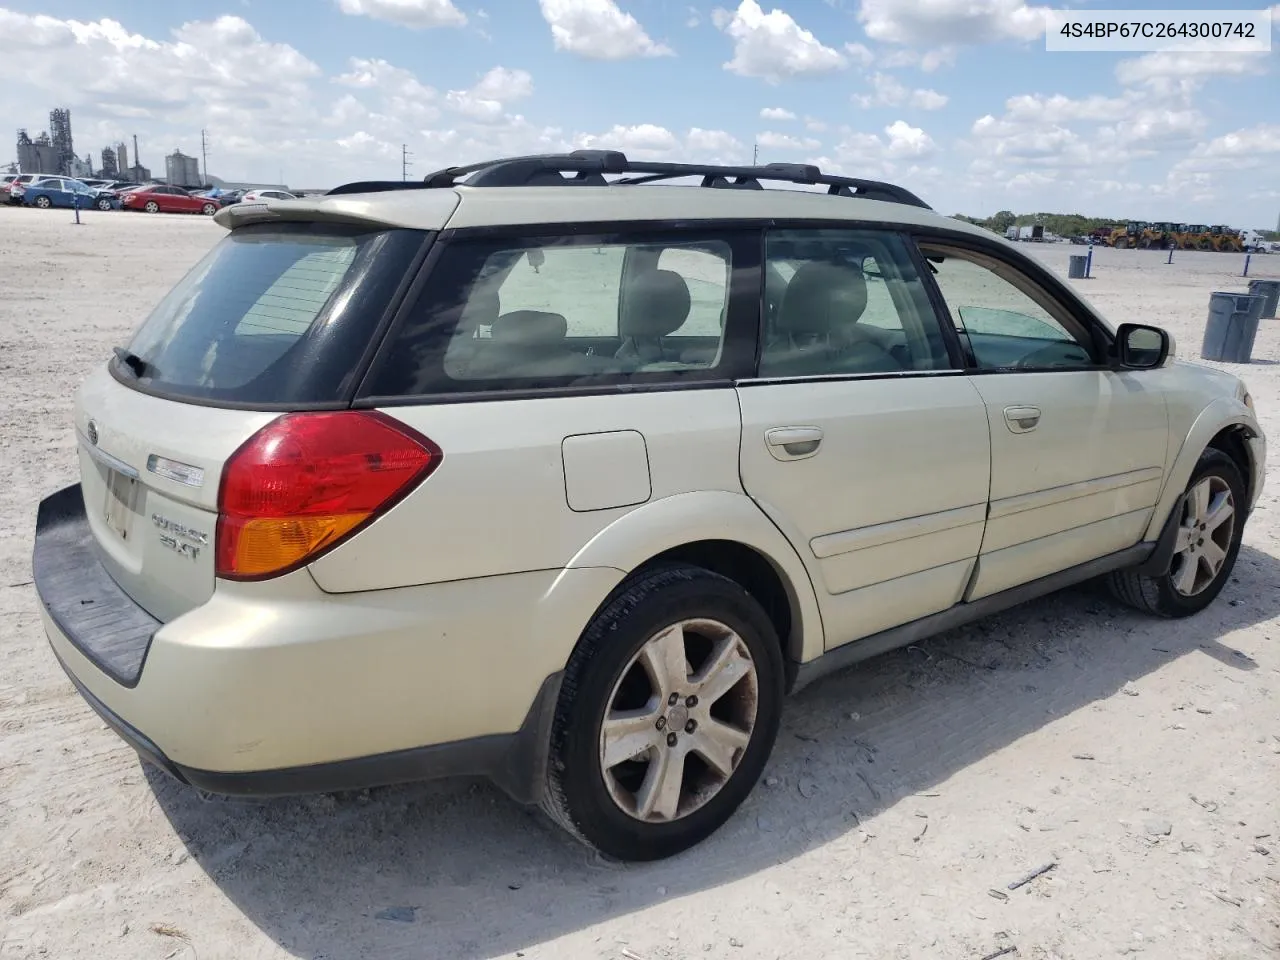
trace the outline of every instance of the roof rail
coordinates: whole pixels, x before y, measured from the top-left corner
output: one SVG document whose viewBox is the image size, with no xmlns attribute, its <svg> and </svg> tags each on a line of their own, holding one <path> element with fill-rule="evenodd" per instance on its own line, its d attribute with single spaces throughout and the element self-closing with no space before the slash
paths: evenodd
<svg viewBox="0 0 1280 960">
<path fill-rule="evenodd" d="M 932 209 L 924 201 L 906 189 L 890 183 L 825 174 L 814 164 L 773 163 L 761 166 L 731 166 L 630 160 L 620 151 L 580 150 L 565 154 L 536 155 L 495 159 L 464 166 L 449 167 L 429 174 L 419 183 L 388 181 L 347 184 L 330 190 L 328 195 L 418 187 L 422 188 L 477 187 L 633 185 L 687 177 L 701 177 L 702 188 L 763 190 L 762 181 L 828 186 L 828 195 L 876 200 Z M 618 179 L 606 180 L 606 175 L 618 175 Z"/>
</svg>

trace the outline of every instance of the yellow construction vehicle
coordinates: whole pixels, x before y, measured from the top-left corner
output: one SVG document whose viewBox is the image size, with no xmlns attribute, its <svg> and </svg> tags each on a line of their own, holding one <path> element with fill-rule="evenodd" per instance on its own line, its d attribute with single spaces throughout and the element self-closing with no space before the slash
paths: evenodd
<svg viewBox="0 0 1280 960">
<path fill-rule="evenodd" d="M 1225 225 L 1215 225 L 1210 228 L 1210 238 L 1212 249 L 1221 252 L 1243 252 L 1243 243 L 1237 230 Z"/>
<path fill-rule="evenodd" d="M 1149 226 L 1147 222 L 1131 221 L 1124 226 L 1113 229 L 1107 241 L 1107 245 L 1118 249 L 1135 248 L 1140 247 L 1144 232 Z"/>
<path fill-rule="evenodd" d="M 1175 236 L 1178 248 L 1188 250 L 1213 250 L 1213 243 L 1209 226 L 1198 224 L 1180 224 Z"/>
</svg>

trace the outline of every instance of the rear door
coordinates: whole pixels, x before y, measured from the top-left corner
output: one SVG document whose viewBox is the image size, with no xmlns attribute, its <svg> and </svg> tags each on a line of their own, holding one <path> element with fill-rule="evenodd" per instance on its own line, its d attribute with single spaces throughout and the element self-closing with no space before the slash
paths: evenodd
<svg viewBox="0 0 1280 960">
<path fill-rule="evenodd" d="M 954 243 L 931 242 L 920 245 L 934 266 L 931 274 L 970 353 L 973 383 L 985 403 L 991 434 L 992 475 L 990 512 L 977 576 L 968 599 L 977 599 L 1126 548 L 1141 540 L 1162 487 L 1168 432 L 1164 396 L 1142 372 L 1111 369 L 1091 328 L 1092 321 L 1011 257 Z"/>
<path fill-rule="evenodd" d="M 989 438 L 983 401 L 962 371 L 954 333 L 943 328 L 921 281 L 909 240 L 893 233 L 861 229 L 770 230 L 766 239 L 765 275 L 771 278 L 758 376 L 738 385 L 742 417 L 741 474 L 746 490 L 792 541 L 809 567 L 818 591 L 828 648 L 949 608 L 961 599 L 982 541 L 989 485 Z"/>
<path fill-rule="evenodd" d="M 118 358 L 89 377 L 77 394 L 75 415 L 85 509 L 104 564 L 120 586 L 155 617 L 166 621 L 205 601 L 214 589 L 214 545 L 221 471 L 228 458 L 252 434 L 285 410 L 346 407 L 384 312 L 394 307 L 396 292 L 427 237 L 421 232 L 299 223 L 239 228 L 214 247 L 153 311 Z"/>
<path fill-rule="evenodd" d="M 565 567 L 599 532 L 647 503 L 692 492 L 742 491 L 738 474 L 739 408 L 732 381 L 752 364 L 759 289 L 759 231 L 652 228 L 599 234 L 599 225 L 569 223 L 534 236 L 506 236 L 492 231 L 458 231 L 433 255 L 430 276 L 372 369 L 357 405 L 377 408 L 430 438 L 443 452 L 442 462 L 425 483 L 365 530 L 314 562 L 310 569 L 323 590 L 347 592 Z"/>
</svg>

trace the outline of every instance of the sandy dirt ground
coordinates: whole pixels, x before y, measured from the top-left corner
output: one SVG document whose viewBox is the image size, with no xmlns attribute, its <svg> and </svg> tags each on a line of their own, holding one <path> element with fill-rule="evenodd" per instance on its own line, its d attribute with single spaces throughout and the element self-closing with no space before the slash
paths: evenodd
<svg viewBox="0 0 1280 960">
<path fill-rule="evenodd" d="M 658 865 L 604 864 L 484 783 L 456 782 L 262 803 L 206 799 L 148 769 L 84 706 L 46 648 L 30 578 L 30 549 L 37 500 L 76 477 L 69 420 L 72 390 L 222 232 L 204 218 L 88 213 L 77 227 L 67 212 L 0 209 L 0 430 L 5 478 L 0 497 L 0 956 L 140 960 L 535 958 L 807 958 L 1068 958 L 1139 957 L 1255 960 L 1280 953 L 1280 456 L 1280 321 L 1265 322 L 1246 375 L 1272 443 L 1271 484 L 1248 526 L 1234 579 L 1203 615 L 1174 624 L 1142 618 L 1085 586 L 872 662 L 814 686 L 790 702 L 766 779 L 725 829 L 695 851 Z M 1197 357 L 1210 290 L 1242 290 L 1242 255 L 1141 253 L 1099 250 L 1092 280 L 1073 282 L 1114 320 L 1156 321 L 1175 331 L 1182 356 Z M 1065 274 L 1067 256 L 1084 248 L 1058 245 L 1034 251 Z M 1254 258 L 1254 274 L 1280 276 L 1280 256 Z M 1050 862 L 1052 870 L 1011 892 L 1009 883 Z"/>
</svg>

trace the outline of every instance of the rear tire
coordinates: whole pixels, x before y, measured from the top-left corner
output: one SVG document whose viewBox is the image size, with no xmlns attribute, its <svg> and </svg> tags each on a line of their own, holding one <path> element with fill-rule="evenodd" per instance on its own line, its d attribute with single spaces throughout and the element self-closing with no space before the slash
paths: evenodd
<svg viewBox="0 0 1280 960">
<path fill-rule="evenodd" d="M 702 842 L 730 818 L 757 782 L 776 739 L 784 693 L 783 659 L 777 633 L 761 605 L 736 582 L 696 566 L 669 566 L 640 574 L 619 589 L 587 626 L 566 668 L 552 728 L 544 811 L 574 836 L 617 860 L 644 861 L 669 857 Z"/>
<path fill-rule="evenodd" d="M 1231 575 L 1241 544 L 1248 492 L 1238 466 L 1228 455 L 1211 447 L 1203 453 L 1187 486 L 1187 497 L 1180 508 L 1179 533 L 1169 571 L 1159 576 L 1146 576 L 1132 570 L 1116 571 L 1108 576 L 1107 584 L 1114 597 L 1127 605 L 1151 615 L 1172 618 L 1188 617 L 1202 611 L 1216 598 Z"/>
<path fill-rule="evenodd" d="M 211 203 L 207 203 L 203 205 L 201 212 L 203 215 L 212 216 L 217 212 L 217 208 L 215 204 Z"/>
</svg>

